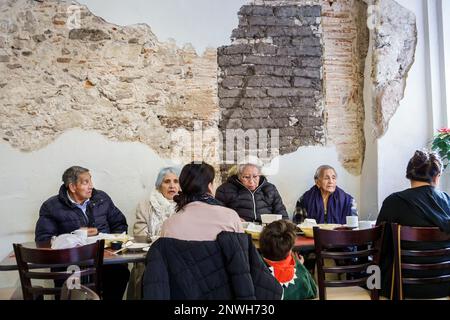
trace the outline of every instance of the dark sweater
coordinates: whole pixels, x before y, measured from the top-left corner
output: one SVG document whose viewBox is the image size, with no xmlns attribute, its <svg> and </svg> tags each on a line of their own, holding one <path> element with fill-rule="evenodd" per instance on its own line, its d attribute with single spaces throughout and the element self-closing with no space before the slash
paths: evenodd
<svg viewBox="0 0 450 320">
<path fill-rule="evenodd" d="M 421 187 L 413 188 L 392 194 L 384 200 L 377 222 L 378 225 L 382 222 L 395 223 L 406 226 L 419 227 L 438 227 L 446 233 L 450 233 L 450 198 L 448 194 L 442 192 L 431 186 L 423 186 Z M 391 229 L 387 224 L 382 250 L 381 262 L 382 284 L 382 294 L 390 298 L 390 293 L 392 277 L 392 268 L 394 251 L 393 248 L 393 237 Z M 444 297 L 450 295 L 450 282 L 440 284 L 420 285 L 404 285 L 404 296 L 412 298 L 433 298 Z M 403 243 L 402 246 L 406 249 L 435 249 L 445 247 L 449 247 L 450 243 L 419 243 L 413 244 Z M 429 263 L 440 262 L 434 258 L 426 258 L 416 258 L 404 259 L 404 262 L 415 263 Z M 441 271 L 435 271 L 431 270 L 424 273 L 412 273 L 404 274 L 404 276 L 432 276 L 439 275 Z"/>
</svg>

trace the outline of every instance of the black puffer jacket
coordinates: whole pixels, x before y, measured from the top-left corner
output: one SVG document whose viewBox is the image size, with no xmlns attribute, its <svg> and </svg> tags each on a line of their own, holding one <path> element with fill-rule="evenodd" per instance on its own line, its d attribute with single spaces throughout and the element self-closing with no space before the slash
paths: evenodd
<svg viewBox="0 0 450 320">
<path fill-rule="evenodd" d="M 225 206 L 234 210 L 239 214 L 239 216 L 247 221 L 261 221 L 260 214 L 281 214 L 284 219 L 288 219 L 288 215 L 279 193 L 274 185 L 268 182 L 264 176 L 260 176 L 260 183 L 256 190 L 252 192 L 248 189 L 239 181 L 237 176 L 233 175 L 223 184 L 217 189 L 215 195 L 216 199 L 222 202 Z"/>
<path fill-rule="evenodd" d="M 66 186 L 62 185 L 59 190 L 59 194 L 50 198 L 43 203 L 40 209 L 39 218 L 36 225 L 35 236 L 35 241 L 48 241 L 53 236 L 71 232 L 82 227 L 93 227 L 97 228 L 99 232 L 108 233 L 118 233 L 127 232 L 128 227 L 125 216 L 122 213 L 114 204 L 110 197 L 104 191 L 93 189 L 91 198 L 86 211 L 88 218 L 83 214 L 82 210 L 77 207 L 68 199 Z"/>
<path fill-rule="evenodd" d="M 217 237 L 217 241 L 187 241 L 170 238 L 160 238 L 151 246 L 147 255 L 146 266 L 143 278 L 143 298 L 155 300 L 226 300 L 233 299 L 266 300 L 281 300 L 283 290 L 263 261 L 253 244 L 250 236 L 243 233 L 235 233 L 222 231 Z"/>
</svg>

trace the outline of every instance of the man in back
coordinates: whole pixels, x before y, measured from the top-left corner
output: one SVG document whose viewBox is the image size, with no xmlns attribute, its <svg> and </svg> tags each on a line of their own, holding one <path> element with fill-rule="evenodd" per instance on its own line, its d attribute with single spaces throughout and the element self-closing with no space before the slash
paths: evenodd
<svg viewBox="0 0 450 320">
<path fill-rule="evenodd" d="M 99 232 L 106 233 L 118 233 L 127 232 L 128 227 L 125 216 L 114 204 L 110 197 L 103 191 L 94 189 L 92 183 L 91 176 L 88 169 L 77 166 L 72 166 L 65 171 L 62 177 L 63 183 L 59 190 L 59 194 L 52 197 L 45 201 L 40 209 L 39 218 L 36 225 L 35 236 L 35 242 L 48 241 L 53 237 L 61 234 L 68 233 L 81 228 L 88 228 L 88 235 L 95 235 Z M 121 299 L 125 290 L 129 277 L 129 272 L 126 265 L 112 265 L 103 267 L 103 300 L 116 299 Z"/>
</svg>

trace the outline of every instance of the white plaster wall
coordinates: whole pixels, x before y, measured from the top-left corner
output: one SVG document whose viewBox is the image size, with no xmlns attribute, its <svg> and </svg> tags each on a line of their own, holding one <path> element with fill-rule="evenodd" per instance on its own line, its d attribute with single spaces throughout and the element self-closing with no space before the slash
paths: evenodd
<svg viewBox="0 0 450 320">
<path fill-rule="evenodd" d="M 301 147 L 296 152 L 278 157 L 271 162 L 271 169 L 279 169 L 276 171 L 269 170 L 274 174 L 267 175 L 269 182 L 275 184 L 282 197 L 284 203 L 291 218 L 294 210 L 297 199 L 314 185 L 314 181 L 313 177 L 317 167 L 325 164 L 333 166 L 336 170 L 338 175 L 338 186 L 354 197 L 357 202 L 358 208 L 360 201 L 360 177 L 351 175 L 343 168 L 338 159 L 338 154 L 335 147 Z"/>
<path fill-rule="evenodd" d="M 442 38 L 443 40 L 444 64 L 444 74 L 446 83 L 445 83 L 447 110 L 447 115 L 450 114 L 450 102 L 449 104 L 450 98 L 450 21 L 448 18 L 450 15 L 450 1 L 446 0 L 440 0 L 442 5 L 443 29 L 443 34 Z M 450 121 L 449 116 L 447 116 L 447 126 L 450 126 Z"/>
<path fill-rule="evenodd" d="M 450 1 L 446 0 L 439 0 L 442 6 L 443 28 L 442 32 L 443 32 L 442 38 L 443 42 L 443 54 L 444 56 L 443 75 L 445 79 L 444 89 L 446 93 L 446 97 L 445 101 L 446 103 L 447 119 L 447 123 L 444 125 L 448 127 L 450 126 L 450 21 L 448 18 L 450 15 Z M 442 189 L 449 193 L 450 193 L 450 167 L 448 167 L 445 172 L 441 183 Z"/>
<path fill-rule="evenodd" d="M 401 5 L 415 13 L 417 21 L 418 39 L 415 61 L 410 71 L 408 76 L 404 99 L 400 102 L 400 106 L 390 122 L 387 132 L 378 142 L 378 192 L 379 196 L 378 204 L 381 208 L 382 201 L 391 193 L 405 189 L 409 187 L 409 181 L 405 179 L 406 165 L 416 149 L 427 147 L 432 137 L 432 114 L 427 97 L 426 77 L 427 67 L 425 61 L 425 44 L 423 2 L 422 0 L 397 0 Z"/>
<path fill-rule="evenodd" d="M 373 120 L 372 117 L 374 105 L 372 80 L 371 76 L 372 56 L 372 50 L 374 41 L 372 32 L 370 33 L 368 54 L 366 58 L 364 88 L 364 103 L 365 117 L 364 124 L 365 140 L 366 146 L 361 176 L 360 193 L 361 200 L 359 205 L 360 211 L 360 217 L 363 219 L 374 220 L 378 213 L 378 144 L 374 130 Z"/>
<path fill-rule="evenodd" d="M 98 133 L 79 130 L 71 130 L 62 135 L 50 145 L 38 151 L 27 153 L 20 152 L 11 148 L 7 143 L 0 143 L 0 209 L 2 220 L 0 224 L 0 258 L 5 257 L 12 249 L 12 242 L 32 241 L 34 237 L 34 229 L 42 202 L 51 196 L 57 193 L 62 182 L 61 177 L 64 170 L 72 165 L 80 165 L 89 168 L 93 177 L 94 187 L 103 190 L 109 194 L 117 207 L 126 215 L 130 233 L 135 219 L 135 209 L 138 202 L 146 197 L 154 186 L 155 179 L 160 168 L 171 163 L 160 158 L 146 145 L 138 143 L 111 142 Z M 16 272 L 0 272 L 0 287 L 13 285 L 17 278 Z"/>
</svg>

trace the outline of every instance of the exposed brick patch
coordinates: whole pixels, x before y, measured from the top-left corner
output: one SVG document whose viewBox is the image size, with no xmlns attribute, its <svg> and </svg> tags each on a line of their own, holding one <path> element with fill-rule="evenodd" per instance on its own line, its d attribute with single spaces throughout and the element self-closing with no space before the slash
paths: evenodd
<svg viewBox="0 0 450 320">
<path fill-rule="evenodd" d="M 322 21 L 324 48 L 324 70 L 325 107 L 327 115 L 327 137 L 330 143 L 336 145 L 340 161 L 347 170 L 354 174 L 360 174 L 364 157 L 365 148 L 364 127 L 364 104 L 363 95 L 365 60 L 367 55 L 369 34 L 366 23 L 367 19 L 367 5 L 361 0 L 336 1 L 331 8 L 327 3 L 322 6 Z"/>
<path fill-rule="evenodd" d="M 269 5 L 244 5 L 239 12 L 239 26 L 232 33 L 233 44 L 218 48 L 219 80 L 219 105 L 221 113 L 219 128 L 225 137 L 225 129 L 279 129 L 280 141 L 280 155 L 296 151 L 298 147 L 325 143 L 325 124 L 323 110 L 323 88 L 321 71 L 323 60 L 323 53 L 321 27 L 321 6 L 282 5 L 274 7 Z"/>
</svg>

